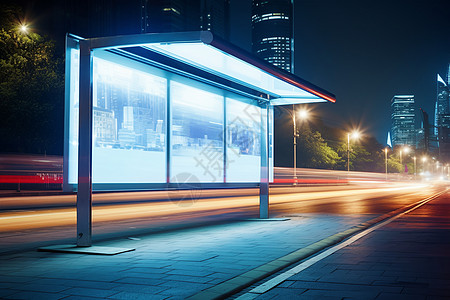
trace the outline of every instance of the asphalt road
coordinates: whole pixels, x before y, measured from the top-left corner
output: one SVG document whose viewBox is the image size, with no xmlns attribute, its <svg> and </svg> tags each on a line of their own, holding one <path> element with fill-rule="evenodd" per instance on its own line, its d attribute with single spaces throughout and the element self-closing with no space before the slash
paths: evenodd
<svg viewBox="0 0 450 300">
<path fill-rule="evenodd" d="M 95 194 L 94 199 L 93 222 L 94 241 L 119 236 L 131 237 L 144 233 L 223 222 L 258 217 L 258 198 L 256 189 L 246 189 L 244 190 L 206 190 L 189 195 L 173 196 L 161 191 L 155 192 L 117 193 Z M 377 215 L 385 213 L 427 197 L 440 188 L 439 184 L 419 182 L 392 182 L 386 183 L 373 181 L 341 186 L 292 187 L 280 187 L 271 189 L 270 206 L 270 217 L 294 216 L 301 214 L 332 214 L 341 215 L 362 214 Z M 76 235 L 76 224 L 75 195 L 59 196 L 1 198 L 2 208 L 0 212 L 0 251 L 5 252 L 45 245 L 66 242 L 73 243 Z"/>
</svg>

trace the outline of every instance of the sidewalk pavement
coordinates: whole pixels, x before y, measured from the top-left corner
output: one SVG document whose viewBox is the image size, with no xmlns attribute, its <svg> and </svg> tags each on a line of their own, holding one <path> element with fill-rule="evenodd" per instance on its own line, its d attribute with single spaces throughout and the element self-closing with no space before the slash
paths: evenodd
<svg viewBox="0 0 450 300">
<path fill-rule="evenodd" d="M 381 299 L 409 300 L 414 299 L 450 299 L 450 197 L 447 193 L 377 229 L 356 241 L 281 282 L 275 287 L 257 296 L 256 290 L 262 288 L 261 283 L 240 293 L 240 299 Z M 249 293 L 252 289 L 256 293 Z"/>
<path fill-rule="evenodd" d="M 192 229 L 188 229 L 96 243 L 96 246 L 123 247 L 134 247 L 135 251 L 109 256 L 40 252 L 34 251 L 5 255 L 0 258 L 0 298 L 11 299 L 90 299 L 94 298 L 127 299 L 182 299 L 190 297 L 202 299 L 229 295 L 230 287 L 237 287 L 240 283 L 226 284 L 234 279 L 249 279 L 251 283 L 262 277 L 263 270 L 255 271 L 257 267 L 274 268 L 269 262 L 279 261 L 280 257 L 300 257 L 298 254 L 312 244 L 345 231 L 369 220 L 373 220 L 377 215 L 334 215 L 302 214 L 290 217 L 288 221 L 245 221 Z M 279 297 L 278 288 L 289 289 L 291 287 L 281 286 L 261 297 Z M 349 253 L 349 260 L 356 255 L 363 255 L 370 250 L 362 247 L 357 253 Z M 436 242 L 436 238 L 425 236 L 417 233 L 423 244 L 429 238 Z M 358 270 L 365 266 L 363 257 L 360 265 L 350 263 L 348 272 L 354 264 Z M 390 256 L 384 265 L 392 264 L 399 256 Z M 370 263 L 370 275 L 377 270 L 375 262 Z M 379 252 L 374 259 L 380 261 L 383 257 L 383 252 Z M 410 235 L 412 242 L 417 243 L 413 231 Z M 383 244 L 383 240 L 378 239 L 373 247 Z M 402 277 L 391 273 L 389 280 Z M 337 269 L 332 267 L 323 269 L 331 273 Z M 407 266 L 408 260 L 401 259 L 402 265 Z M 337 279 L 343 271 L 332 275 Z M 448 236 L 448 231 L 443 231 L 439 234 Z M 319 242 L 322 248 L 327 246 L 325 242 Z M 420 266 L 427 266 L 425 261 Z M 303 287 L 305 293 L 309 288 Z"/>
</svg>

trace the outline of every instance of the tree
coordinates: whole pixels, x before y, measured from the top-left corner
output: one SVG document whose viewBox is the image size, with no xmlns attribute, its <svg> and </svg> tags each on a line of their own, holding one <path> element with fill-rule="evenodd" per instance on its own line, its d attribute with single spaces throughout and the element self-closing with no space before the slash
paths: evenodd
<svg viewBox="0 0 450 300">
<path fill-rule="evenodd" d="M 56 58 L 54 42 L 32 32 L 20 31 L 20 23 L 14 15 L 14 9 L 2 7 L 2 14 L 0 33 L 0 138 L 2 146 L 0 151 L 15 152 L 41 153 L 48 152 L 55 154 L 62 154 L 64 81 L 62 59 Z"/>
<path fill-rule="evenodd" d="M 298 165 L 302 167 L 311 168 L 334 169 L 336 166 L 340 158 L 338 154 L 330 147 L 327 144 L 322 137 L 320 132 L 316 131 L 314 132 L 306 125 L 300 127 L 300 131 L 298 139 Z"/>
</svg>

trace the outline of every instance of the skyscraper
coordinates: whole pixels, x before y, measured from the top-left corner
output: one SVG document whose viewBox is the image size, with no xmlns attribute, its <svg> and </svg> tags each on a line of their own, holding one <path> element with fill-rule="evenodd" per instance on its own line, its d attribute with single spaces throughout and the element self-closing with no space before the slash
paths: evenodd
<svg viewBox="0 0 450 300">
<path fill-rule="evenodd" d="M 52 0 L 64 13 L 59 14 L 66 16 L 64 32 L 68 32 L 85 37 L 108 36 L 143 33 L 164 32 L 174 32 L 208 30 L 215 34 L 227 39 L 229 30 L 229 10 L 230 0 L 103 0 L 96 0 L 62 1 Z"/>
<path fill-rule="evenodd" d="M 435 111 L 434 134 L 439 137 L 439 130 L 443 125 L 443 116 L 450 114 L 449 99 L 449 90 L 448 86 L 444 80 L 443 80 L 439 74 L 437 76 L 437 97 L 435 107 Z"/>
<path fill-rule="evenodd" d="M 145 20 L 145 27 L 142 28 L 142 32 L 170 32 L 191 31 L 200 30 L 200 0 L 193 0 L 189 1 L 183 0 L 142 0 L 142 15 Z"/>
<path fill-rule="evenodd" d="M 252 0 L 252 52 L 261 58 L 278 67 L 293 73 L 293 0 Z"/>
<path fill-rule="evenodd" d="M 142 15 L 144 26 L 141 32 L 172 32 L 189 31 L 208 30 L 213 32 L 214 34 L 228 39 L 229 25 L 229 10 L 230 0 L 142 0 Z"/>
<path fill-rule="evenodd" d="M 447 86 L 449 86 L 450 84 L 450 62 L 449 64 L 447 74 Z"/>
<path fill-rule="evenodd" d="M 414 95 L 395 95 L 391 101 L 391 122 L 392 142 L 393 146 L 400 145 L 404 145 L 415 146 L 415 106 Z"/>
</svg>

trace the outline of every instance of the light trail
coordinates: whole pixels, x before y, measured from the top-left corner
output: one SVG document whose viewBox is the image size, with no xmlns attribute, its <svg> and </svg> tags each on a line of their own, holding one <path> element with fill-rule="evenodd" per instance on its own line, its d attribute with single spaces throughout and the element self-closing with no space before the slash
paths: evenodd
<svg viewBox="0 0 450 300">
<path fill-rule="evenodd" d="M 249 208 L 254 207 L 256 212 L 260 197 L 255 196 L 240 196 L 223 198 L 203 199 L 198 199 L 191 202 L 179 202 L 175 203 L 170 201 L 123 204 L 116 204 L 97 206 L 93 207 L 93 222 L 98 223 L 135 219 L 154 218 L 164 216 L 174 216 L 182 214 L 189 214 L 193 216 L 201 212 L 212 212 L 216 214 L 224 213 L 224 210 Z M 314 205 L 325 204 L 354 202 L 354 196 L 382 195 L 407 189 L 411 193 L 426 193 L 424 188 L 428 185 L 401 184 L 403 185 L 389 188 L 382 187 L 378 188 L 356 189 L 336 190 L 278 194 L 271 195 L 270 200 L 271 205 L 284 204 L 292 204 L 298 207 L 304 207 L 310 205 L 312 200 Z M 34 211 L 13 211 L 0 213 L 0 232 L 23 230 L 56 226 L 67 226 L 76 224 L 76 211 L 74 207 L 68 208 L 59 208 Z M 114 197 L 120 197 L 121 201 L 126 201 L 127 197 L 134 196 L 133 193 L 116 193 Z M 98 194 L 106 198 L 109 194 Z"/>
</svg>

